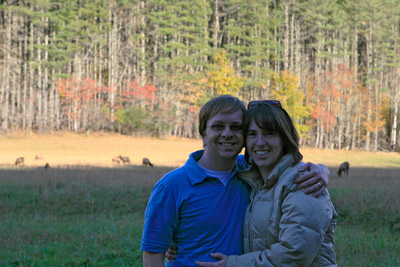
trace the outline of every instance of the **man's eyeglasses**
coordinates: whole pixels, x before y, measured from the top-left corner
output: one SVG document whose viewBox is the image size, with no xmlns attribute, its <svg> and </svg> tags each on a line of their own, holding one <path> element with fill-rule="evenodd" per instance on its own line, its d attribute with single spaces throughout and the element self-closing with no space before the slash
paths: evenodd
<svg viewBox="0 0 400 267">
<path fill-rule="evenodd" d="M 259 104 L 264 104 L 262 103 L 268 104 L 279 107 L 279 108 L 283 109 L 280 101 L 276 100 L 263 100 L 259 101 L 252 101 L 248 103 L 248 109 L 250 109 L 250 108 L 255 106 Z"/>
<path fill-rule="evenodd" d="M 223 132 L 226 128 L 227 126 L 233 132 L 242 132 L 244 128 L 243 125 L 239 124 L 236 124 L 228 125 L 217 123 L 207 127 L 210 128 L 215 132 Z"/>
</svg>

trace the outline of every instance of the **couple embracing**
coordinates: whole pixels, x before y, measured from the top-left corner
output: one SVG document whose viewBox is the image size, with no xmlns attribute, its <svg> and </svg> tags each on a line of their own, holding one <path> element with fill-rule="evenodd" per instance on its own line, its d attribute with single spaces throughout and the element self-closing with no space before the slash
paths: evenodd
<svg viewBox="0 0 400 267">
<path fill-rule="evenodd" d="M 299 150 L 299 137 L 290 117 L 278 101 L 269 100 L 249 102 L 248 108 L 236 97 L 225 95 L 212 99 L 203 106 L 199 115 L 199 131 L 202 137 L 204 149 L 191 154 L 185 165 L 166 174 L 154 187 L 146 209 L 141 248 L 145 267 L 172 266 L 336 266 L 333 238 L 337 216 L 327 190 L 329 171 L 325 166 L 302 162 L 302 156 Z M 245 144 L 245 155 L 238 155 Z M 168 259 L 164 264 L 164 254 L 168 250 Z M 176 245 L 176 251 L 167 249 L 172 245 Z"/>
</svg>

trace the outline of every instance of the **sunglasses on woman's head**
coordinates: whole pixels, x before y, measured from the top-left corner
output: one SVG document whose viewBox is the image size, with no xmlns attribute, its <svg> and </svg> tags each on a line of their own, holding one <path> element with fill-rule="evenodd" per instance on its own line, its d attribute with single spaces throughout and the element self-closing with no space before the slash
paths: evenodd
<svg viewBox="0 0 400 267">
<path fill-rule="evenodd" d="M 248 103 L 248 109 L 250 109 L 250 108 L 255 106 L 259 104 L 268 104 L 279 107 L 279 108 L 283 109 L 280 101 L 276 100 L 262 100 L 258 101 L 252 101 Z"/>
</svg>

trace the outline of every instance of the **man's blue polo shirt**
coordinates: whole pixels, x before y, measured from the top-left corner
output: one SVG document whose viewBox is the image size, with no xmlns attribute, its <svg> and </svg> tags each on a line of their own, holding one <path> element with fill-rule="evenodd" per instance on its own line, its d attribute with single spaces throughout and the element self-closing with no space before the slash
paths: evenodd
<svg viewBox="0 0 400 267">
<path fill-rule="evenodd" d="M 141 247 L 141 251 L 158 252 L 165 252 L 172 242 L 178 247 L 178 254 L 171 264 L 166 263 L 166 266 L 197 266 L 194 261 L 215 261 L 209 254 L 213 252 L 219 252 L 229 255 L 238 255 L 242 253 L 242 226 L 244 214 L 249 201 L 249 195 L 247 185 L 237 178 L 238 171 L 247 167 L 242 156 L 238 157 L 235 168 L 231 174 L 231 178 L 225 187 L 217 178 L 208 177 L 197 163 L 204 151 L 200 150 L 191 154 L 185 165 L 166 174 L 153 188 L 145 214 L 145 219 Z"/>
</svg>

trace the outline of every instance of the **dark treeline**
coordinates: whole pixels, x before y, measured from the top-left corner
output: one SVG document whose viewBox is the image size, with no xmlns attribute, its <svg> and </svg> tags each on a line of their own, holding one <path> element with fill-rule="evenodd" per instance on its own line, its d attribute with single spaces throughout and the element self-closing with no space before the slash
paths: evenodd
<svg viewBox="0 0 400 267">
<path fill-rule="evenodd" d="M 139 135 L 172 135 L 192 138 L 197 137 L 197 116 L 200 106 L 213 96 L 229 93 L 238 96 L 244 101 L 260 99 L 279 99 L 294 119 L 301 134 L 303 145 L 322 148 L 381 150 L 398 150 L 398 125 L 400 98 L 400 65 L 399 48 L 400 2 L 395 0 L 142 0 L 0 0 L 0 129 L 4 132 L 19 130 L 46 133 L 62 130 L 76 131 L 110 131 Z"/>
</svg>

